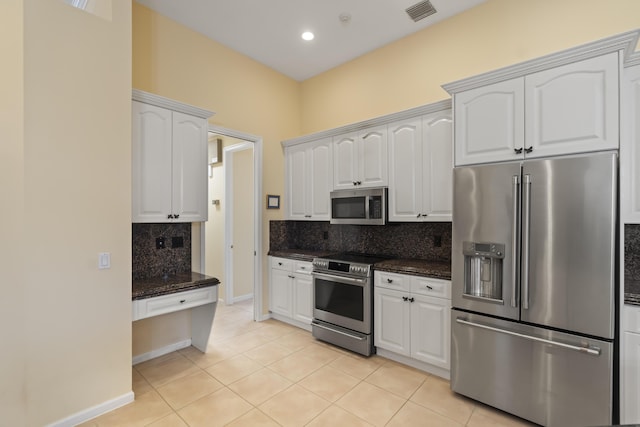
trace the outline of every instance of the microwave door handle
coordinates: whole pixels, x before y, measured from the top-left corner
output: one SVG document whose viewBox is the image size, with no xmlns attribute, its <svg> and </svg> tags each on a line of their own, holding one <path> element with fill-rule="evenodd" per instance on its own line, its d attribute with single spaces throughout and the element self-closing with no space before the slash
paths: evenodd
<svg viewBox="0 0 640 427">
<path fill-rule="evenodd" d="M 522 309 L 529 309 L 529 250 L 530 234 L 531 212 L 531 175 L 524 175 L 523 184 L 523 208 L 522 219 L 523 223 L 522 238 L 522 272 L 521 276 L 522 286 Z"/>
<path fill-rule="evenodd" d="M 370 219 L 370 205 L 371 197 L 372 196 L 368 195 L 366 196 L 365 197 L 365 219 Z"/>
<path fill-rule="evenodd" d="M 520 176 L 515 174 L 512 178 L 512 201 L 513 205 L 512 232 L 512 284 L 511 307 L 518 307 L 517 294 L 519 283 L 518 268 L 519 264 L 520 220 Z"/>
</svg>

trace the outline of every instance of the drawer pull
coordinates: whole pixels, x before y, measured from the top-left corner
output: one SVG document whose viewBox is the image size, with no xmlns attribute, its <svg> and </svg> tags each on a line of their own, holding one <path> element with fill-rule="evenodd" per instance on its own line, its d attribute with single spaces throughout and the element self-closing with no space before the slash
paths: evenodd
<svg viewBox="0 0 640 427">
<path fill-rule="evenodd" d="M 388 284 L 389 283 L 392 283 L 394 281 L 391 279 L 387 279 Z"/>
<path fill-rule="evenodd" d="M 282 262 L 278 262 L 278 265 L 281 266 L 284 264 Z"/>
<path fill-rule="evenodd" d="M 432 290 L 433 290 L 433 287 L 429 285 L 424 286 L 427 288 L 425 289 Z"/>
<path fill-rule="evenodd" d="M 181 304 L 187 302 L 185 301 L 187 300 L 183 299 L 179 301 Z"/>
</svg>

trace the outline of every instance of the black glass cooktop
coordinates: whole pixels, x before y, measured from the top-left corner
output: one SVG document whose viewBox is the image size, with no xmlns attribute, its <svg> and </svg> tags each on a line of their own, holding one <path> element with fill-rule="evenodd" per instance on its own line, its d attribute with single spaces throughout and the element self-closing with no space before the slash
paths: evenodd
<svg viewBox="0 0 640 427">
<path fill-rule="evenodd" d="M 368 254 L 364 253 L 348 252 L 343 252 L 329 255 L 321 258 L 327 260 L 353 263 L 366 264 L 372 265 L 378 262 L 394 258 L 390 256 Z"/>
</svg>

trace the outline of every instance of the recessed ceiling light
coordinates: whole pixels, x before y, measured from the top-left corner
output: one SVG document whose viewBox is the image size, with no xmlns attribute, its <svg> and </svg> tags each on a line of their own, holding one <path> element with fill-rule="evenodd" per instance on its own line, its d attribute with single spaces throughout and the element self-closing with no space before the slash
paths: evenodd
<svg viewBox="0 0 640 427">
<path fill-rule="evenodd" d="M 307 41 L 313 40 L 315 36 L 314 35 L 312 32 L 307 31 L 303 33 L 302 34 L 301 38 Z"/>
</svg>

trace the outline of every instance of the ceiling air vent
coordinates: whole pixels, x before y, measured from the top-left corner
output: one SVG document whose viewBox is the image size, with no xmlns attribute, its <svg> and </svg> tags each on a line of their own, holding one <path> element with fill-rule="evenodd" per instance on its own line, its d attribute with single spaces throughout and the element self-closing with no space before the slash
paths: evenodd
<svg viewBox="0 0 640 427">
<path fill-rule="evenodd" d="M 406 9 L 406 11 L 410 18 L 415 22 L 417 22 L 437 12 L 433 6 L 430 1 L 426 0 L 427 1 L 422 1 Z"/>
</svg>

